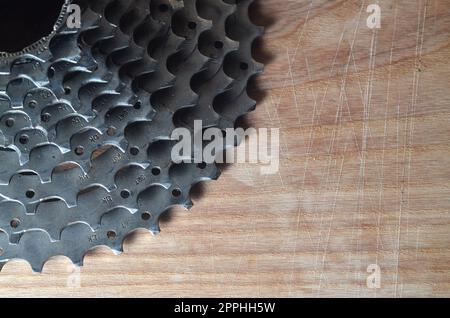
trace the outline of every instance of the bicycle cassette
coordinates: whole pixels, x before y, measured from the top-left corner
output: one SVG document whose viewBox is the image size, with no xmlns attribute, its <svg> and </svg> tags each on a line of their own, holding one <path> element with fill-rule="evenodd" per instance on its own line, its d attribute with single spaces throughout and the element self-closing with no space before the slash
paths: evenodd
<svg viewBox="0 0 450 318">
<path fill-rule="evenodd" d="M 195 121 L 201 120 L 204 128 L 216 127 L 223 131 L 234 126 L 238 118 L 253 110 L 257 103 L 246 94 L 250 78 L 260 73 L 263 67 L 252 58 L 252 45 L 264 30 L 251 22 L 248 14 L 253 0 L 65 0 L 52 32 L 19 52 L 0 54 L 0 269 L 11 259 L 27 260 L 34 271 L 40 272 L 48 258 L 63 254 L 81 267 L 85 253 L 98 245 L 108 246 L 117 253 L 121 252 L 123 240 L 132 232 L 142 228 L 158 234 L 160 216 L 173 206 L 193 207 L 189 192 L 199 182 L 218 179 L 220 172 L 215 164 L 175 163 L 170 155 L 175 142 L 171 133 L 181 126 L 192 131 Z M 67 22 L 73 18 L 80 8 L 80 25 L 74 27 Z"/>
</svg>

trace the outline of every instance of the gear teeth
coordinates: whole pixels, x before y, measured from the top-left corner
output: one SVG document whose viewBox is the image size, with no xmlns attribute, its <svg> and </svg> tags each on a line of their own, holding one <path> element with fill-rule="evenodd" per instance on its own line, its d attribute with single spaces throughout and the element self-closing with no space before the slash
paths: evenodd
<svg viewBox="0 0 450 318">
<path fill-rule="evenodd" d="M 44 37 L 38 41 L 25 48 L 19 52 L 13 53 L 0 52 L 0 59 L 2 63 L 0 63 L 0 73 L 4 72 L 2 67 L 8 65 L 7 61 L 11 61 L 17 57 L 26 55 L 31 54 L 37 56 L 42 56 L 43 59 L 47 59 L 52 56 L 48 54 L 48 47 L 51 40 L 63 26 L 67 18 L 67 10 L 72 0 L 65 0 L 61 8 L 59 16 L 57 20 L 54 25 L 53 30 L 50 34 Z"/>
<path fill-rule="evenodd" d="M 19 258 L 27 260 L 34 271 L 40 272 L 48 259 L 57 255 L 65 255 L 76 265 L 81 266 L 86 253 L 97 246 L 106 246 L 116 253 L 122 253 L 124 239 L 133 231 L 142 228 L 156 234 L 160 233 L 159 220 L 173 205 L 191 209 L 193 204 L 189 193 L 196 183 L 219 179 L 220 171 L 216 165 L 173 163 L 169 157 L 175 141 L 171 140 L 171 133 L 177 127 L 186 127 L 192 130 L 194 121 L 202 119 L 205 127 L 232 128 L 238 118 L 254 109 L 256 102 L 247 95 L 247 84 L 250 79 L 263 71 L 263 65 L 254 60 L 252 53 L 253 42 L 263 34 L 263 28 L 253 25 L 248 15 L 252 0 L 84 0 L 83 5 L 83 24 L 81 30 L 67 30 L 59 20 L 57 30 L 36 47 L 16 55 L 1 56 L 7 63 L 0 63 L 0 160 L 9 164 L 0 166 L 0 270 L 9 260 Z"/>
<path fill-rule="evenodd" d="M 162 199 L 157 206 L 153 206 L 150 212 L 144 209 L 147 205 L 141 201 L 142 208 L 134 214 L 124 208 L 115 208 L 103 214 L 99 225 L 95 230 L 85 222 L 71 223 L 62 230 L 60 240 L 53 240 L 46 231 L 41 229 L 24 232 L 16 243 L 10 243 L 6 233 L 1 232 L 0 243 L 3 252 L 0 261 L 0 267 L 10 260 L 20 258 L 25 260 L 30 264 L 33 271 L 41 272 L 46 261 L 55 256 L 65 255 L 76 264 L 81 264 L 85 254 L 96 246 L 106 246 L 117 252 L 121 251 L 125 239 L 129 233 L 139 228 L 147 229 L 154 234 L 160 233 L 159 222 L 161 215 L 174 205 L 180 205 L 183 201 L 187 205 L 190 199 L 183 199 L 187 194 L 176 195 L 174 192 L 177 188 L 166 189 L 159 186 L 152 186 L 145 191 L 152 197 L 158 197 Z M 188 193 L 194 184 L 201 180 L 195 180 L 185 193 Z M 43 245 L 49 246 L 47 250 L 39 249 Z M 34 251 L 34 253 L 27 254 L 26 251 Z M 171 192 L 171 197 L 165 194 Z M 117 219 L 122 221 L 117 225 Z M 149 200 L 147 196 L 144 200 Z"/>
</svg>

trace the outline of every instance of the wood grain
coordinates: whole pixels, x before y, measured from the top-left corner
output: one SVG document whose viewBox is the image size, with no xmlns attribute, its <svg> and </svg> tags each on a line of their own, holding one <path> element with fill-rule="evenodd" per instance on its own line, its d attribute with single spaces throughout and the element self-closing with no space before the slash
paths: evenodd
<svg viewBox="0 0 450 318">
<path fill-rule="evenodd" d="M 163 223 L 161 235 L 154 237 L 144 232 L 135 233 L 126 241 L 124 254 L 116 256 L 106 249 L 98 249 L 89 253 L 81 270 L 79 287 L 71 285 L 70 262 L 61 256 L 46 264 L 43 274 L 33 274 L 26 263 L 17 261 L 7 264 L 0 276 L 0 296 L 83 296 L 88 297 L 117 296 L 192 296 L 321 297 L 325 296 L 370 297 L 450 296 L 450 0 L 347 1 L 309 0 L 264 0 L 254 7 L 253 20 L 267 26 L 267 34 L 259 46 L 258 55 L 268 64 L 265 73 L 255 84 L 264 94 L 254 92 L 260 99 L 258 110 L 248 117 L 248 124 L 257 127 L 280 128 L 281 157 L 279 174 L 261 175 L 259 165 L 245 164 L 227 166 L 220 181 L 199 187 L 195 192 L 195 206 L 191 212 L 173 210 Z M 378 2 L 382 11 L 382 29 L 372 30 L 366 26 L 367 5 Z M 370 264 L 379 264 L 381 271 L 381 289 L 367 288 L 367 269 Z"/>
</svg>

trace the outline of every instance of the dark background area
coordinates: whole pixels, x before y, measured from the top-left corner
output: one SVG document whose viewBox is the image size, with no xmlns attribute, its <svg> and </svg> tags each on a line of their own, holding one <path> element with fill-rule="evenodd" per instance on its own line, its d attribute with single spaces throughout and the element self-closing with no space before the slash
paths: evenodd
<svg viewBox="0 0 450 318">
<path fill-rule="evenodd" d="M 0 51 L 9 53 L 19 51 L 42 38 L 44 36 L 50 34 L 61 10 L 64 0 L 0 0 Z"/>
</svg>

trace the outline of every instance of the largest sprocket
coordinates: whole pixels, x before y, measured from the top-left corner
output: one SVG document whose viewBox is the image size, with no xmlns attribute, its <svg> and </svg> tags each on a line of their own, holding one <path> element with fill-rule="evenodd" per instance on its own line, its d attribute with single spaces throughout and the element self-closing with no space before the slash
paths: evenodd
<svg viewBox="0 0 450 318">
<path fill-rule="evenodd" d="M 69 28 L 67 22 L 71 1 L 66 0 L 53 32 L 36 43 L 17 53 L 0 53 L 0 211 L 0 268 L 9 260 L 18 258 L 27 260 L 34 271 L 41 271 L 47 259 L 56 255 L 64 255 L 80 266 L 86 252 L 96 246 L 105 245 L 118 252 L 122 251 L 122 242 L 129 233 L 139 228 L 149 229 L 153 233 L 159 232 L 158 220 L 173 205 L 192 206 L 189 194 L 191 187 L 199 182 L 215 179 L 220 175 L 215 164 L 175 164 L 171 158 L 173 142 L 171 135 L 174 129 L 181 126 L 193 130 L 194 121 L 202 119 L 203 127 L 232 128 L 239 117 L 254 109 L 256 103 L 246 94 L 249 78 L 261 72 L 262 66 L 252 58 L 253 41 L 262 35 L 262 28 L 252 24 L 247 13 L 253 0 L 85 0 L 76 2 L 82 9 L 81 28 Z"/>
</svg>

